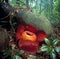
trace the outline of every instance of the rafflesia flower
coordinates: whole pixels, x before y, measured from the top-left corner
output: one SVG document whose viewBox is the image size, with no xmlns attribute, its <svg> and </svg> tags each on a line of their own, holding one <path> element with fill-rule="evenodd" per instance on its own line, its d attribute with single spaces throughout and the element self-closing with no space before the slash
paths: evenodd
<svg viewBox="0 0 60 59">
<path fill-rule="evenodd" d="M 36 53 L 38 51 L 39 47 L 39 42 L 41 42 L 45 40 L 43 39 L 47 37 L 47 35 L 44 31 L 40 30 L 38 30 L 34 27 L 31 25 L 19 25 L 17 29 L 16 35 L 16 39 L 19 40 L 18 43 L 19 48 L 23 50 L 27 53 L 31 53 L 29 54 L 34 53 Z"/>
</svg>

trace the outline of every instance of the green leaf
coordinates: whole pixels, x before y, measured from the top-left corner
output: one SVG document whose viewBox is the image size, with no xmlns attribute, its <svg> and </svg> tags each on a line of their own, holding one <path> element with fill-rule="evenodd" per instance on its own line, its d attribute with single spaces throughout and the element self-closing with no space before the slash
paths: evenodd
<svg viewBox="0 0 60 59">
<path fill-rule="evenodd" d="M 46 38 L 44 39 L 46 44 L 49 46 L 51 45 L 50 40 L 49 40 Z"/>
<path fill-rule="evenodd" d="M 3 56 L 4 55 L 8 56 L 12 54 L 11 53 L 9 50 L 4 50 L 3 52 Z"/>
<path fill-rule="evenodd" d="M 52 51 L 52 48 L 48 47 L 47 50 L 46 54 L 47 53 L 49 56 Z"/>
<path fill-rule="evenodd" d="M 21 55 L 25 52 L 23 50 L 19 50 L 18 53 L 20 55 Z"/>
<path fill-rule="evenodd" d="M 50 55 L 50 58 L 52 59 L 56 59 L 56 54 L 52 52 Z"/>
<path fill-rule="evenodd" d="M 55 47 L 56 52 L 60 52 L 60 47 Z"/>
<path fill-rule="evenodd" d="M 15 55 L 16 59 L 22 59 L 20 56 L 16 55 L 16 57 Z"/>
<path fill-rule="evenodd" d="M 58 39 L 54 39 L 53 42 L 53 46 L 56 46 L 58 44 L 59 40 Z"/>
<path fill-rule="evenodd" d="M 42 46 L 40 49 L 40 51 L 44 51 L 42 52 L 47 51 L 47 46 Z"/>
</svg>

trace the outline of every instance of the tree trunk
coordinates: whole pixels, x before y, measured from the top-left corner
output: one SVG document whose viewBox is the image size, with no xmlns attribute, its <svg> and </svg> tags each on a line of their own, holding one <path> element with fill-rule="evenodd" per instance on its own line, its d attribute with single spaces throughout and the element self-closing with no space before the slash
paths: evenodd
<svg viewBox="0 0 60 59">
<path fill-rule="evenodd" d="M 10 2 L 7 0 L 4 1 L 8 3 Z"/>
<path fill-rule="evenodd" d="M 26 6 L 29 10 L 30 9 L 29 4 L 29 0 L 26 0 Z"/>
</svg>

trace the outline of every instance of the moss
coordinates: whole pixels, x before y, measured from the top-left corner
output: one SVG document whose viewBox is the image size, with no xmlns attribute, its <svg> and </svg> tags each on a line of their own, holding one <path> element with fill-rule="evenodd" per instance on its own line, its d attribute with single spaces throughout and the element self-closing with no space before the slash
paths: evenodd
<svg viewBox="0 0 60 59">
<path fill-rule="evenodd" d="M 52 25 L 51 24 L 49 20 L 45 17 L 40 15 L 41 16 L 37 15 L 36 15 L 32 13 L 22 10 L 21 12 L 20 10 L 19 17 L 21 18 L 20 21 L 22 19 L 26 24 L 30 24 L 34 26 L 39 29 L 44 30 L 48 35 L 52 33 L 53 31 Z"/>
</svg>

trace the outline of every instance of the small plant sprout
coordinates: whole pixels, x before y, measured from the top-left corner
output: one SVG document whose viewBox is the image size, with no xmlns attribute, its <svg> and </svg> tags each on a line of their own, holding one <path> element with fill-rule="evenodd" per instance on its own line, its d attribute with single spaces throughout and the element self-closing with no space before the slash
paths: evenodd
<svg viewBox="0 0 60 59">
<path fill-rule="evenodd" d="M 41 52 L 46 52 L 46 53 L 50 58 L 51 59 L 58 59 L 56 58 L 57 56 L 57 55 L 60 51 L 60 47 L 56 45 L 60 42 L 59 41 L 58 39 L 54 39 L 53 41 L 46 38 L 44 39 L 46 44 L 47 45 L 42 46 L 40 49 Z"/>
</svg>

